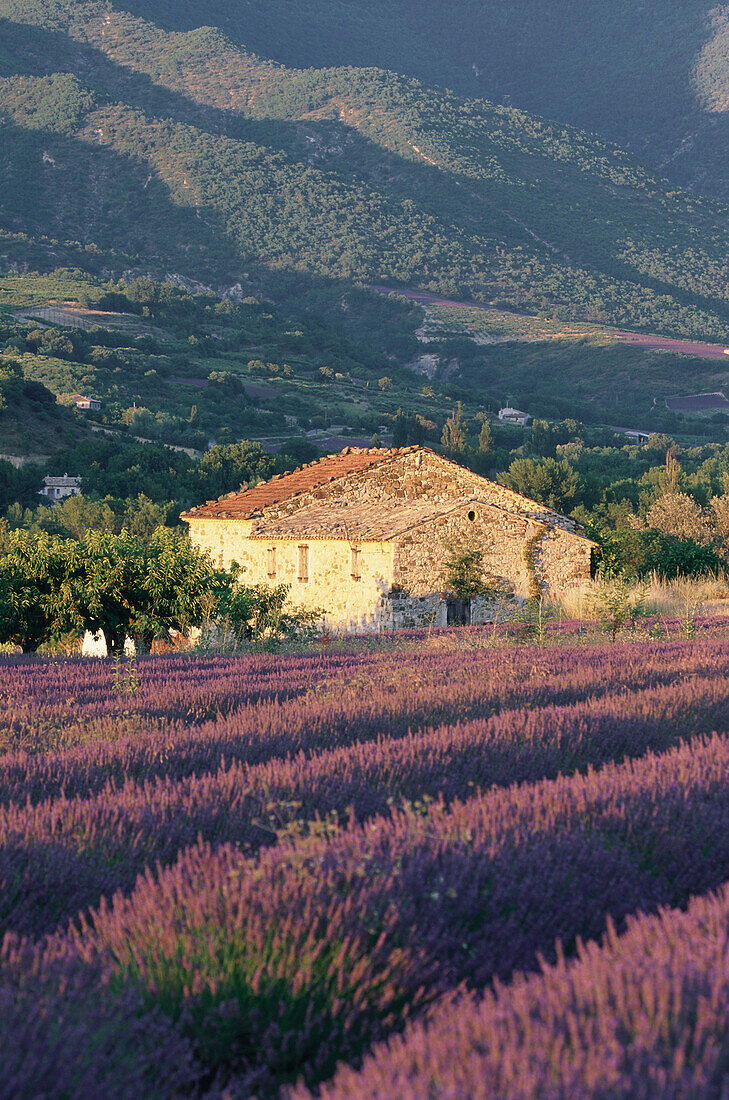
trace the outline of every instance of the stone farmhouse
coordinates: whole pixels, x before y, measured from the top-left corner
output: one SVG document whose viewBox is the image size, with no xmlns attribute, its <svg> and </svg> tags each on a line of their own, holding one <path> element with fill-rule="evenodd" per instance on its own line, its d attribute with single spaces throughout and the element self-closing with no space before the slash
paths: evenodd
<svg viewBox="0 0 729 1100">
<path fill-rule="evenodd" d="M 493 609 L 488 600 L 478 597 L 465 603 L 442 595 L 442 572 L 449 545 L 483 546 L 485 570 L 499 591 L 523 597 L 539 591 L 556 595 L 589 580 L 592 546 L 574 521 L 474 473 L 422 446 L 391 450 L 350 448 L 248 489 L 238 491 L 183 513 L 192 541 L 222 567 L 238 562 L 243 584 L 289 584 L 292 604 L 323 610 L 324 627 L 333 631 L 373 631 L 417 625 L 488 621 Z"/>
<path fill-rule="evenodd" d="M 62 476 L 45 476 L 43 488 L 38 493 L 49 499 L 52 503 L 70 496 L 79 495 L 81 491 L 81 477 L 65 474 Z"/>
</svg>

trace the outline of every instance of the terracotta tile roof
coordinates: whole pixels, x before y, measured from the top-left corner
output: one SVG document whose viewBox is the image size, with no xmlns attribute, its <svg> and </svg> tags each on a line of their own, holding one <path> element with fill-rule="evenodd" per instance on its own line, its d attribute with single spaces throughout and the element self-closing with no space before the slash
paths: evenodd
<svg viewBox="0 0 729 1100">
<path fill-rule="evenodd" d="M 246 519 L 258 514 L 263 509 L 340 478 L 375 465 L 396 455 L 417 448 L 405 448 L 401 450 L 348 448 L 337 454 L 330 455 L 287 474 L 279 476 L 251 488 L 232 493 L 183 513 L 181 518 L 227 518 Z"/>
</svg>

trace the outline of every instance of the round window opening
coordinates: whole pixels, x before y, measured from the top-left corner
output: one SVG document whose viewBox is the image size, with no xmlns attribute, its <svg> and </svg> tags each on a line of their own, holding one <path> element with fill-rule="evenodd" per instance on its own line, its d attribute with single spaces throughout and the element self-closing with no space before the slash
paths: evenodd
<svg viewBox="0 0 729 1100">
<path fill-rule="evenodd" d="M 476 514 L 475 511 L 471 510 L 468 513 L 468 517 L 469 521 L 473 522 L 476 518 Z"/>
</svg>

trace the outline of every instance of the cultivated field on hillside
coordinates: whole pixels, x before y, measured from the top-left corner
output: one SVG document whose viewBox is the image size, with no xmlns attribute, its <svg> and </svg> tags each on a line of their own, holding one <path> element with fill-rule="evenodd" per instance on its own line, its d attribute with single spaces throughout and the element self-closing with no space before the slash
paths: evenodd
<svg viewBox="0 0 729 1100">
<path fill-rule="evenodd" d="M 552 631 L 544 645 L 521 644 L 479 628 L 325 645 L 309 652 L 228 657 L 174 655 L 124 663 L 0 657 L 0 1031 L 4 1054 L 0 1096 L 307 1098 L 360 1098 L 720 1097 L 727 1086 L 729 903 L 729 636 L 725 619 L 694 624 L 696 638 L 585 640 L 578 625 Z"/>
</svg>

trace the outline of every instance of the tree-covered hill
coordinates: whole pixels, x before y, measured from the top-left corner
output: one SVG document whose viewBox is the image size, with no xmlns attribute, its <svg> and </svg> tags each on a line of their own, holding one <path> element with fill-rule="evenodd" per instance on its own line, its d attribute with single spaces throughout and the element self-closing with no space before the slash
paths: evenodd
<svg viewBox="0 0 729 1100">
<path fill-rule="evenodd" d="M 241 280 L 327 279 L 426 287 L 436 291 L 624 325 L 725 339 L 729 333 L 729 234 L 725 208 L 667 186 L 615 146 L 509 107 L 463 98 L 378 68 L 290 69 L 254 55 L 216 27 L 170 30 L 164 24 L 218 18 L 238 40 L 243 34 L 242 8 L 234 6 L 226 24 L 222 5 L 146 4 L 141 15 L 125 4 L 85 0 L 70 6 L 56 0 L 0 0 L 0 251 L 7 262 L 24 262 L 34 249 L 68 260 L 116 274 L 133 268 L 164 276 L 169 270 L 219 286 Z"/>
<path fill-rule="evenodd" d="M 453 89 L 462 95 L 482 97 L 518 107 L 595 132 L 632 149 L 677 180 L 729 197 L 729 178 L 725 153 L 729 140 L 729 7 L 712 0 L 616 0 L 608 4 L 595 0 L 452 0 L 448 5 L 439 0 L 373 0 L 365 5 L 352 0 L 251 0 L 246 4 L 217 0 L 132 0 L 115 4 L 175 30 L 190 30 L 206 22 L 220 27 L 236 41 L 290 66 L 379 66 Z"/>
</svg>

